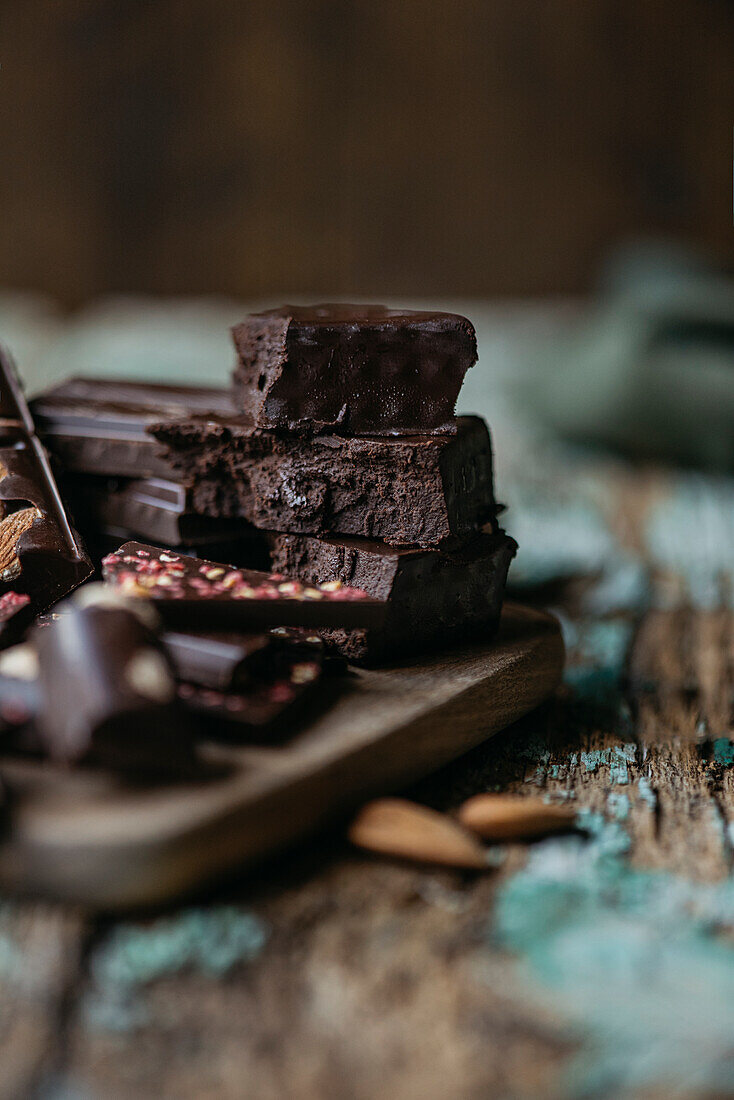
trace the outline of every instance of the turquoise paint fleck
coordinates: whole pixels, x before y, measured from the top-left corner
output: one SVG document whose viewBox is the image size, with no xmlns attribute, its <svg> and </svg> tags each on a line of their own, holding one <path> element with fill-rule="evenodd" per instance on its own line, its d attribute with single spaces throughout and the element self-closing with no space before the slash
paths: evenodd
<svg viewBox="0 0 734 1100">
<path fill-rule="evenodd" d="M 640 799 L 653 811 L 657 808 L 657 797 L 651 785 L 649 778 L 642 776 L 637 781 L 637 788 Z"/>
<path fill-rule="evenodd" d="M 249 961 L 258 955 L 268 939 L 267 927 L 256 916 L 232 906 L 210 909 L 189 909 L 174 917 L 162 918 L 145 927 L 126 924 L 118 925 L 94 953 L 90 964 L 92 987 L 84 1006 L 85 1020 L 95 1029 L 125 1031 L 145 1024 L 149 1015 L 140 994 L 147 984 L 190 968 L 210 978 L 219 978 L 236 965 Z"/>
<path fill-rule="evenodd" d="M 696 884 L 668 873 L 633 869 L 626 858 L 631 842 L 620 822 L 582 811 L 579 822 L 592 837 L 587 842 L 575 836 L 544 841 L 531 851 L 525 869 L 501 885 L 496 908 L 496 931 L 502 945 L 520 955 L 523 972 L 534 981 L 539 1001 L 561 1014 L 582 1046 L 559 1086 L 559 1094 L 569 1098 L 626 1097 L 646 1088 L 662 1089 L 671 1096 L 707 1091 L 734 1092 L 734 946 L 720 935 L 721 929 L 734 929 L 734 878 L 712 885 Z"/>
<path fill-rule="evenodd" d="M 734 480 L 722 477 L 716 478 L 693 474 L 680 474 L 672 481 L 670 494 L 655 505 L 650 514 L 645 533 L 647 548 L 654 562 L 683 581 L 687 598 L 698 608 L 706 610 L 734 604 Z"/>
<path fill-rule="evenodd" d="M 511 574 L 512 584 L 516 586 L 535 586 L 565 578 L 602 573 L 610 561 L 614 561 L 618 552 L 616 541 L 608 529 L 600 510 L 591 502 L 571 498 L 561 501 L 557 497 L 549 501 L 545 488 L 538 492 L 524 484 L 512 485 L 512 506 L 507 519 L 508 529 L 520 546 Z"/>
<path fill-rule="evenodd" d="M 734 764 L 734 743 L 728 738 L 722 737 L 715 740 L 713 744 L 713 752 L 715 762 L 724 766 L 729 766 Z"/>
<path fill-rule="evenodd" d="M 614 818 L 619 821 L 626 820 L 629 815 L 631 805 L 629 796 L 622 792 L 613 791 L 608 794 L 607 803 L 608 809 Z"/>
<path fill-rule="evenodd" d="M 610 783 L 623 785 L 629 782 L 628 765 L 634 763 L 636 759 L 637 747 L 635 743 L 627 743 L 596 750 L 583 751 L 580 755 L 581 762 L 588 773 L 596 773 L 600 767 L 610 765 Z"/>
</svg>

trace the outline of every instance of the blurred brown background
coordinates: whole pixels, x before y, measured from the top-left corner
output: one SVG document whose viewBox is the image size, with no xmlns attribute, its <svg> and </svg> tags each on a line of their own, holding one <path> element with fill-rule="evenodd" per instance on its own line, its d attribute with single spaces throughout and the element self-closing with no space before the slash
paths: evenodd
<svg viewBox="0 0 734 1100">
<path fill-rule="evenodd" d="M 665 231 L 705 245 L 727 261 L 732 251 L 730 150 L 734 85 L 734 5 L 724 0 L 340 0 L 47 0 L 1 0 L 0 19 L 0 285 L 47 291 L 72 306 L 104 291 L 220 292 L 249 298 L 287 293 L 358 295 L 486 295 L 577 291 L 585 287 L 594 261 L 604 246 L 623 236 Z"/>
</svg>

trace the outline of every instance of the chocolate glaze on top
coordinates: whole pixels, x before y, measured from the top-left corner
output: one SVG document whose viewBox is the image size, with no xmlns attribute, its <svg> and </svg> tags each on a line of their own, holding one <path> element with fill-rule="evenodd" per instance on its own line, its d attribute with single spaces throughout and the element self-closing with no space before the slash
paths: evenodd
<svg viewBox="0 0 734 1100">
<path fill-rule="evenodd" d="M 259 428 L 306 432 L 329 429 L 348 434 L 379 435 L 441 434 L 455 431 L 454 407 L 464 376 L 477 359 L 476 334 L 467 318 L 451 313 L 396 310 L 377 305 L 324 304 L 312 306 L 285 306 L 249 317 L 232 330 L 238 358 L 233 377 L 236 404 Z"/>
</svg>

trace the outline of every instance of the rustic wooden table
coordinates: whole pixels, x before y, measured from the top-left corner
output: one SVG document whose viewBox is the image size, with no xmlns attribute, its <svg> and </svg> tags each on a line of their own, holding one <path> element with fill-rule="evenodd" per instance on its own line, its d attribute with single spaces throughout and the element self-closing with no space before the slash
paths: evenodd
<svg viewBox="0 0 734 1100">
<path fill-rule="evenodd" d="M 734 482 L 642 468 L 518 438 L 502 412 L 469 396 L 496 426 L 501 496 L 511 505 L 506 522 L 523 548 L 513 568 L 515 594 L 560 613 L 570 654 L 565 684 L 556 701 L 423 784 L 412 795 L 437 807 L 452 807 L 474 791 L 510 790 L 566 799 L 579 810 L 579 833 L 533 844 L 497 846 L 492 872 L 482 875 L 435 871 L 366 858 L 332 834 L 211 897 L 168 913 L 110 922 L 96 916 L 8 900 L 0 908 L 0 1097 L 51 1100 L 284 1100 L 328 1100 L 509 1098 L 704 1097 L 734 1095 L 734 713 Z"/>
<path fill-rule="evenodd" d="M 584 457 L 567 467 L 562 494 L 552 488 L 554 470 L 518 490 L 517 527 L 535 530 L 544 551 L 518 558 L 518 582 L 562 614 L 570 655 L 566 684 L 557 701 L 428 781 L 412 794 L 430 804 L 448 808 L 476 790 L 544 791 L 579 808 L 580 834 L 496 849 L 496 870 L 479 876 L 390 864 L 351 852 L 339 836 L 324 839 L 192 908 L 114 923 L 37 904 L 5 903 L 0 914 L 0 1019 L 2 1096 L 119 1100 L 130 1098 L 340 1098 L 708 1096 L 734 1095 L 734 877 L 734 741 L 730 741 L 734 683 L 734 621 L 729 610 L 734 490 L 728 482 L 642 470 Z"/>
</svg>

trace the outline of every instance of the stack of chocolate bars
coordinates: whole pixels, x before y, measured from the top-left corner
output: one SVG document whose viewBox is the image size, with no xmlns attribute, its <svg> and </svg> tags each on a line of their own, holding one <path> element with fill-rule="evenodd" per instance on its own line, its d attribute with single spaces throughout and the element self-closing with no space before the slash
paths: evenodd
<svg viewBox="0 0 734 1100">
<path fill-rule="evenodd" d="M 62 492 L 89 544 L 106 550 L 126 539 L 143 539 L 175 551 L 257 568 L 267 561 L 273 571 L 309 584 L 339 584 L 360 589 L 386 607 L 381 621 L 351 629 L 345 623 L 325 627 L 322 634 L 332 648 L 353 661 L 376 663 L 489 636 L 497 626 L 506 576 L 516 544 L 498 528 L 489 433 L 481 418 L 453 414 L 466 370 L 476 361 L 476 337 L 469 320 L 454 314 L 390 310 L 377 306 L 286 307 L 249 317 L 233 331 L 237 358 L 231 390 L 85 379 L 67 381 L 37 398 L 32 407 L 39 433 L 63 469 Z"/>
<path fill-rule="evenodd" d="M 73 378 L 35 399 L 30 412 L 9 360 L 0 353 L 0 744 L 4 751 L 39 752 L 69 764 L 95 764 L 123 771 L 177 774 L 198 764 L 197 739 L 268 742 L 292 725 L 304 703 L 328 699 L 324 674 L 337 663 L 404 660 L 419 652 L 491 637 L 498 623 L 506 575 L 516 544 L 498 527 L 489 432 L 479 417 L 455 417 L 455 403 L 466 372 L 476 360 L 476 337 L 470 322 L 457 315 L 350 306 L 283 307 L 250 317 L 234 329 L 237 361 L 230 390 Z M 61 478 L 59 490 L 43 444 L 51 451 Z M 84 585 L 98 566 L 106 584 Z M 90 560 L 76 529 L 95 552 Z"/>
</svg>

